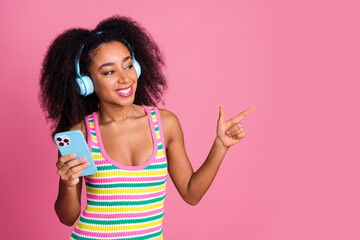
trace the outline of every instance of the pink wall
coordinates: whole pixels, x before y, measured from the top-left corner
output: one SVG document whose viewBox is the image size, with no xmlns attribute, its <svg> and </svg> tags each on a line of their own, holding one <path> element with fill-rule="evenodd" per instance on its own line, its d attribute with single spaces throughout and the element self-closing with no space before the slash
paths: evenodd
<svg viewBox="0 0 360 240">
<path fill-rule="evenodd" d="M 73 27 L 93 28 L 99 21 L 116 13 L 130 16 L 142 23 L 159 43 L 167 58 L 167 74 L 170 86 L 164 108 L 171 110 L 179 117 L 184 131 L 187 152 L 195 170 L 206 158 L 215 134 L 219 105 L 224 106 L 228 119 L 251 105 L 257 110 L 241 121 L 247 136 L 229 151 L 212 186 L 199 204 L 194 207 L 186 204 L 180 197 L 169 178 L 165 206 L 164 233 L 167 240 L 194 239 L 296 240 L 311 239 L 360 239 L 359 148 L 360 121 L 358 92 L 360 79 L 359 68 L 360 59 L 359 6 L 358 1 L 288 1 L 284 0 L 220 1 L 183 1 L 180 5 L 168 1 L 85 1 L 5 0 L 0 3 L 1 90 L 0 99 L 2 104 L 0 144 L 1 152 L 0 183 L 0 227 L 1 239 L 67 239 L 72 229 L 59 223 L 52 207 L 56 198 L 58 179 L 55 166 L 57 150 L 52 141 L 37 100 L 39 72 L 44 55 L 49 44 L 63 30 Z"/>
</svg>

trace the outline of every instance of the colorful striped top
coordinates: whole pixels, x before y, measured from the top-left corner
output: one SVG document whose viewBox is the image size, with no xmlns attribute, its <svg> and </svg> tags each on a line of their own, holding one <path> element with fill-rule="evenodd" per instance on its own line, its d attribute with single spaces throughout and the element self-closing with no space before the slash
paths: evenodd
<svg viewBox="0 0 360 240">
<path fill-rule="evenodd" d="M 129 166 L 123 165 L 110 158 L 105 152 L 100 133 L 96 112 L 93 113 L 85 118 L 88 140 L 88 145 L 91 151 L 98 173 L 84 177 L 86 185 L 87 197 L 87 205 L 69 239 L 81 239 L 85 240 L 104 239 L 138 240 L 143 239 L 163 239 L 163 232 L 162 223 L 164 212 L 163 208 L 164 204 L 167 173 L 167 162 L 164 138 L 162 126 L 159 111 L 156 107 L 142 105 L 147 113 L 150 125 L 154 148 L 152 156 L 143 164 L 136 166 Z"/>
</svg>

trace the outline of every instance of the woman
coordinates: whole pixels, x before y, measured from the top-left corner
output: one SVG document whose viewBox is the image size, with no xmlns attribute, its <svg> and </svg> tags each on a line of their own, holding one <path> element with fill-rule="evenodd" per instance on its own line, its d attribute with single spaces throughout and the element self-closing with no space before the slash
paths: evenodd
<svg viewBox="0 0 360 240">
<path fill-rule="evenodd" d="M 166 179 L 168 173 L 184 201 L 196 206 L 210 186 L 228 149 L 246 136 L 238 121 L 256 109 L 252 107 L 225 122 L 225 111 L 221 106 L 217 128 L 217 134 L 207 158 L 195 174 L 186 153 L 181 125 L 175 114 L 167 110 L 157 108 L 156 103 L 160 101 L 168 85 L 162 71 L 164 61 L 157 45 L 148 33 L 137 22 L 125 17 L 115 16 L 101 21 L 94 30 L 78 29 L 67 30 L 56 38 L 49 48 L 43 63 L 42 73 L 40 82 L 41 90 L 40 97 L 43 109 L 53 124 L 53 134 L 69 130 L 81 130 L 87 141 L 96 165 L 97 173 L 83 177 L 78 177 L 89 164 L 86 159 L 78 158 L 73 154 L 59 156 L 57 163 L 57 173 L 60 177 L 58 196 L 55 205 L 55 210 L 61 222 L 69 226 L 73 225 L 80 214 L 80 218 L 72 234 L 70 239 L 162 239 L 163 206 L 165 197 Z M 84 178 L 87 189 L 87 205 L 85 211 L 81 213 L 81 191 Z"/>
</svg>

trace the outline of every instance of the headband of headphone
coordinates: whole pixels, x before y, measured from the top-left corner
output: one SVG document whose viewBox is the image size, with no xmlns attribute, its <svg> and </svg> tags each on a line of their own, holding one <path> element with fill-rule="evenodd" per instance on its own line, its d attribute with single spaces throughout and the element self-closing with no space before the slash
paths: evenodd
<svg viewBox="0 0 360 240">
<path fill-rule="evenodd" d="M 92 81 L 90 77 L 85 75 L 81 75 L 80 72 L 80 57 L 83 49 L 85 45 L 86 41 L 82 44 L 82 45 L 80 50 L 75 59 L 76 83 L 77 82 L 76 86 L 76 90 L 79 94 L 83 96 L 87 96 L 94 92 L 94 86 Z M 130 52 L 132 59 L 133 65 L 137 74 L 138 79 L 141 73 L 141 69 L 140 65 L 136 60 L 130 44 L 124 39 L 125 42 L 130 50 Z M 95 34 L 99 35 L 103 33 L 103 31 L 100 31 L 95 33 Z"/>
</svg>

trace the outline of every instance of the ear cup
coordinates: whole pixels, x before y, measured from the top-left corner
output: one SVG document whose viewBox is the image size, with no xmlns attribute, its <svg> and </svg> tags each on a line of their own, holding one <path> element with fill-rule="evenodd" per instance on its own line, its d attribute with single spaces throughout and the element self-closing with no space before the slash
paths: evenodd
<svg viewBox="0 0 360 240">
<path fill-rule="evenodd" d="M 76 79 L 77 84 L 76 85 L 76 90 L 80 95 L 85 96 L 86 96 L 94 92 L 94 87 L 91 78 L 85 75 L 81 75 L 80 72 L 80 62 L 79 64 L 80 59 L 79 58 L 85 43 L 83 43 L 79 52 L 75 59 L 75 71 L 77 76 Z"/>
<path fill-rule="evenodd" d="M 137 78 L 139 78 L 141 74 L 141 69 L 140 65 L 134 57 L 132 59 L 133 65 L 137 74 Z"/>
<path fill-rule="evenodd" d="M 76 89 L 76 90 L 80 95 L 85 96 L 89 95 L 94 92 L 94 88 L 93 83 L 90 77 L 86 76 L 83 75 L 83 76 L 78 75 L 78 76 L 76 79 L 77 84 Z"/>
</svg>

